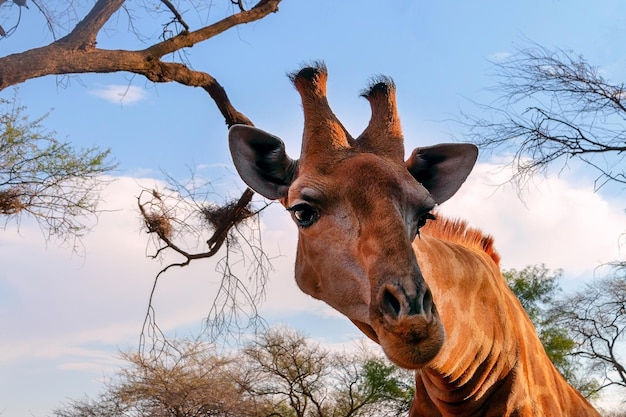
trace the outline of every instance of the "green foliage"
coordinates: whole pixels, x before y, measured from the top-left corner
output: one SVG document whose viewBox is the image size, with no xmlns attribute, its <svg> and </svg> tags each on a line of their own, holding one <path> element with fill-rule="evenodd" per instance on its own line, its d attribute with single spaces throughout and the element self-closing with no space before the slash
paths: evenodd
<svg viewBox="0 0 626 417">
<path fill-rule="evenodd" d="M 558 270 L 553 273 L 543 265 L 528 266 L 522 270 L 511 269 L 503 271 L 503 275 L 509 286 L 515 294 L 531 319 L 536 326 L 541 323 L 544 318 L 542 315 L 546 305 L 551 303 L 560 289 L 557 281 L 562 277 L 562 271 Z"/>
<path fill-rule="evenodd" d="M 406 416 L 408 412 L 414 397 L 414 372 L 398 368 L 392 364 L 385 358 L 372 353 L 362 346 L 358 352 L 354 353 L 335 354 L 332 378 L 335 382 L 335 393 L 332 401 L 328 401 L 326 415 L 339 417 L 358 416 Z"/>
<path fill-rule="evenodd" d="M 559 327 L 543 325 L 539 332 L 539 336 L 548 356 L 558 369 L 567 376 L 570 365 L 570 358 L 568 355 L 574 348 L 576 344 L 565 329 L 560 328 Z"/>
<path fill-rule="evenodd" d="M 508 285 L 520 301 L 537 330 L 539 338 L 549 358 L 569 383 L 587 397 L 593 397 L 597 392 L 598 384 L 596 380 L 577 372 L 580 366 L 573 354 L 577 344 L 568 330 L 556 322 L 558 318 L 551 309 L 557 302 L 561 289 L 558 282 L 562 275 L 562 270 L 551 271 L 542 265 L 528 266 L 522 270 L 511 269 L 503 271 L 503 275 Z"/>
<path fill-rule="evenodd" d="M 0 216 L 5 216 L 5 224 L 11 220 L 19 220 L 21 215 L 26 213 L 35 218 L 49 238 L 56 237 L 66 241 L 80 237 L 89 227 L 86 219 L 96 215 L 100 189 L 107 183 L 104 175 L 112 170 L 116 165 L 109 160 L 110 151 L 93 147 L 85 149 L 75 149 L 70 144 L 57 140 L 54 132 L 47 132 L 43 126 L 43 122 L 48 115 L 32 120 L 25 114 L 26 108 L 20 104 L 16 92 L 11 100 L 0 99 Z"/>
<path fill-rule="evenodd" d="M 410 406 L 415 394 L 414 381 L 414 377 L 413 373 L 398 368 L 385 359 L 378 357 L 372 357 L 365 362 L 363 366 L 363 371 L 365 382 L 362 388 L 369 392 L 374 402 L 386 402 L 395 415 L 404 415 L 408 413 Z"/>
</svg>

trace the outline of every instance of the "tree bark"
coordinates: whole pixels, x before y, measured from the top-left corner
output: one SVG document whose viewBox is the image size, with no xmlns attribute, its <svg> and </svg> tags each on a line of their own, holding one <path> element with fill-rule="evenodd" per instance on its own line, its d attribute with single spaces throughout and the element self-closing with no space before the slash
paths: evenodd
<svg viewBox="0 0 626 417">
<path fill-rule="evenodd" d="M 83 20 L 79 22 L 70 34 L 48 45 L 0 58 L 0 90 L 27 80 L 48 75 L 56 75 L 86 73 L 107 73 L 124 71 L 142 75 L 154 82 L 179 82 L 186 85 L 203 87 L 210 92 L 214 79 L 207 74 L 191 70 L 181 63 L 165 63 L 160 59 L 165 55 L 208 39 L 229 29 L 234 26 L 255 21 L 277 11 L 280 0 L 262 0 L 250 10 L 241 11 L 212 24 L 192 32 L 183 31 L 169 39 L 155 44 L 143 50 L 113 50 L 96 48 L 96 37 L 100 30 L 110 17 L 122 7 L 124 0 L 99 0 Z"/>
</svg>

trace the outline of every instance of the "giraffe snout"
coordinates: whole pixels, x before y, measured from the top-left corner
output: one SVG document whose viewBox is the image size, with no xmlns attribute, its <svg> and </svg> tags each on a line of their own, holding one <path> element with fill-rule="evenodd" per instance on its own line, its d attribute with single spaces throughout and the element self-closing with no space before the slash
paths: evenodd
<svg viewBox="0 0 626 417">
<path fill-rule="evenodd" d="M 419 285 L 410 282 L 405 286 L 399 283 L 385 283 L 378 292 L 377 307 L 373 307 L 370 311 L 372 327 L 376 333 L 379 342 L 389 359 L 397 365 L 409 369 L 417 369 L 423 366 L 431 360 L 439 353 L 445 338 L 445 333 L 435 305 L 431 291 L 425 284 Z"/>
<path fill-rule="evenodd" d="M 405 318 L 420 316 L 428 320 L 432 318 L 435 308 L 431 291 L 427 288 L 413 291 L 408 291 L 399 284 L 387 284 L 380 290 L 380 305 L 383 315 L 387 320 L 396 321 Z"/>
</svg>

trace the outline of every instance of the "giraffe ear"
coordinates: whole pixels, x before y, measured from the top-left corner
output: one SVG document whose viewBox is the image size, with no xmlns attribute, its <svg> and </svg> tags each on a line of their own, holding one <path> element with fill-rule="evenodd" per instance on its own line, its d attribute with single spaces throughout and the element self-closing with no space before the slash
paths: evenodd
<svg viewBox="0 0 626 417">
<path fill-rule="evenodd" d="M 235 125 L 229 129 L 229 147 L 234 164 L 242 180 L 252 189 L 268 199 L 276 200 L 286 196 L 290 185 L 294 179 L 297 167 L 297 161 L 292 159 L 286 154 L 284 142 L 277 137 L 255 127 L 244 125 Z"/>
<path fill-rule="evenodd" d="M 478 153 L 477 147 L 471 144 L 453 144 L 447 143 L 427 147 L 415 148 L 405 165 L 414 178 L 426 188 L 437 203 L 441 204 L 455 194 L 464 182 L 471 171 L 477 159 Z"/>
</svg>

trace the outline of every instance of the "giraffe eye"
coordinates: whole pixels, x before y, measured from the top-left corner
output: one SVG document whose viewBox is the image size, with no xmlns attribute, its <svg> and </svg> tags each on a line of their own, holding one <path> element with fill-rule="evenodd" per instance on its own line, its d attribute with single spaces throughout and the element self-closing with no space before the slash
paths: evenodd
<svg viewBox="0 0 626 417">
<path fill-rule="evenodd" d="M 421 235 L 420 234 L 420 229 L 425 225 L 428 220 L 435 220 L 436 218 L 434 215 L 429 212 L 420 217 L 417 222 L 417 236 Z"/>
<path fill-rule="evenodd" d="M 305 203 L 301 203 L 287 209 L 290 211 L 294 220 L 298 226 L 302 227 L 306 227 L 310 226 L 317 220 L 319 216 L 317 211 L 313 207 Z"/>
</svg>

